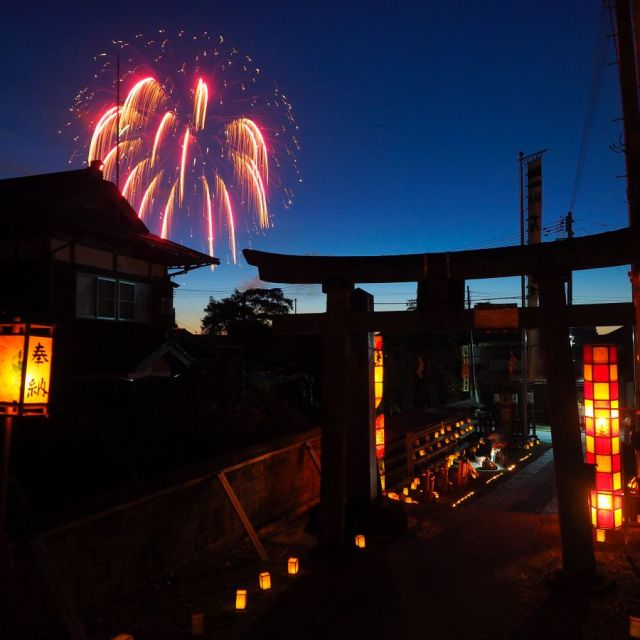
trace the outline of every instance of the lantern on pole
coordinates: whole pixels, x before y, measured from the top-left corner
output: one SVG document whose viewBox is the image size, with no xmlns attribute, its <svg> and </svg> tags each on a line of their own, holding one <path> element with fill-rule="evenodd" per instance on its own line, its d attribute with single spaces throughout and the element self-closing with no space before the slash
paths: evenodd
<svg viewBox="0 0 640 640">
<path fill-rule="evenodd" d="M 9 457 L 14 417 L 47 416 L 48 412 L 53 341 L 53 325 L 35 324 L 18 321 L 0 323 L 0 414 L 4 423 L 4 443 L 0 495 L 0 535 L 4 530 L 4 525 L 8 479 Z"/>
<path fill-rule="evenodd" d="M 586 463 L 596 465 L 595 488 L 591 490 L 591 507 L 592 523 L 598 530 L 617 529 L 622 525 L 622 505 L 623 499 L 621 469 L 617 348 L 613 345 L 585 345 L 583 350 L 584 366 L 584 391 Z"/>
<path fill-rule="evenodd" d="M 384 379 L 383 340 L 382 335 L 378 334 L 373 336 L 374 344 L 374 401 L 375 423 L 375 435 L 376 457 L 378 462 L 378 466 L 382 489 L 385 490 L 385 467 L 384 463 L 385 447 L 385 432 L 384 411 L 382 406 Z"/>
<path fill-rule="evenodd" d="M 53 341 L 53 326 L 34 324 L 22 322 L 0 323 L 0 415 L 9 416 L 44 416 L 48 415 L 49 390 Z"/>
</svg>

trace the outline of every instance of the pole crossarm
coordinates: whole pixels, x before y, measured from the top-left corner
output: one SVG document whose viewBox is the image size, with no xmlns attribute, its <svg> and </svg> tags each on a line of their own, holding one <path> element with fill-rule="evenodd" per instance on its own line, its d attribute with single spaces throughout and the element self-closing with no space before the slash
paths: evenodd
<svg viewBox="0 0 640 640">
<path fill-rule="evenodd" d="M 510 330 L 535 328 L 540 326 L 544 310 L 535 307 L 521 308 L 512 307 L 499 309 L 481 309 L 454 311 L 422 312 L 418 311 L 352 312 L 344 316 L 344 322 L 348 333 L 379 331 L 384 333 L 403 332 L 423 333 L 428 332 L 454 332 L 475 330 Z M 635 321 L 633 303 L 608 303 L 604 304 L 572 305 L 567 311 L 570 327 L 588 326 L 602 326 L 633 325 Z M 328 320 L 325 313 L 304 314 L 275 316 L 273 320 L 274 332 L 278 334 L 319 335 L 328 333 Z"/>
<path fill-rule="evenodd" d="M 431 278 L 463 280 L 518 276 L 532 274 L 542 268 L 565 272 L 577 270 L 593 269 L 630 264 L 640 259 L 640 228 L 625 228 L 588 236 L 537 244 L 455 252 L 370 256 L 311 256 L 276 254 L 246 248 L 243 253 L 248 264 L 258 267 L 262 281 L 294 284 L 320 284 L 336 281 L 358 283 L 418 282 Z"/>
</svg>

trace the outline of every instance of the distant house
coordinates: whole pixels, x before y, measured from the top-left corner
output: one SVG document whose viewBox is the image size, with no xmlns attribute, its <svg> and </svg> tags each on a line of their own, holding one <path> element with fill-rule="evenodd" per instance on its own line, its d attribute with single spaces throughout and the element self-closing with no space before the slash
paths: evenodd
<svg viewBox="0 0 640 640">
<path fill-rule="evenodd" d="M 0 290 L 0 314 L 5 317 L 19 316 L 26 319 L 51 321 L 56 324 L 54 381 L 104 379 L 144 374 L 148 362 L 150 375 L 166 372 L 151 355 L 159 353 L 175 324 L 171 275 L 220 262 L 215 258 L 152 234 L 112 183 L 104 180 L 100 169 L 95 165 L 86 169 L 0 180 L 0 264 L 3 280 Z M 181 354 L 172 352 L 172 356 L 180 359 Z"/>
</svg>

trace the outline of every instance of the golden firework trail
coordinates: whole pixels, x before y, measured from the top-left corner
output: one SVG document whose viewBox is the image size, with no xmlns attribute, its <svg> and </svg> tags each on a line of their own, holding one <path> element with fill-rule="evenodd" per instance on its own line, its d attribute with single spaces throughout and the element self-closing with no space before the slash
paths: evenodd
<svg viewBox="0 0 640 640">
<path fill-rule="evenodd" d="M 121 107 L 109 106 L 97 121 L 89 146 L 88 161 L 102 160 L 105 177 L 113 180 L 116 173 L 116 158 L 120 158 L 121 170 L 127 176 L 121 193 L 138 210 L 140 219 L 147 219 L 152 209 L 162 201 L 161 192 L 167 193 L 162 213 L 161 237 L 168 238 L 176 209 L 186 204 L 189 181 L 200 191 L 209 254 L 214 255 L 214 210 L 227 227 L 233 263 L 237 262 L 234 213 L 228 185 L 218 172 L 211 175 L 215 185 L 212 196 L 206 163 L 197 163 L 193 147 L 206 132 L 209 91 L 206 81 L 200 76 L 194 91 L 191 116 L 180 137 L 176 140 L 177 113 L 166 108 L 171 99 L 165 88 L 151 75 L 136 82 L 129 91 Z M 227 145 L 226 153 L 233 168 L 233 180 L 244 205 L 255 214 L 258 226 L 263 229 L 270 226 L 266 189 L 268 181 L 268 154 L 263 134 L 255 121 L 244 116 L 231 121 L 223 130 Z M 179 164 L 171 167 L 171 160 L 179 149 Z"/>
<path fill-rule="evenodd" d="M 249 234 L 272 227 L 269 197 L 277 191 L 280 205 L 287 210 L 292 204 L 291 170 L 301 182 L 296 160 L 298 128 L 288 99 L 274 83 L 271 88 L 265 87 L 267 80 L 251 58 L 226 44 L 221 36 L 177 31 L 172 37 L 163 29 L 149 37 L 138 33 L 131 41 L 113 40 L 112 52 L 98 53 L 94 59 L 97 66 L 93 84 L 78 91 L 71 109 L 81 129 L 74 142 L 86 132 L 86 122 L 91 123 L 85 151 L 75 150 L 89 161 L 102 161 L 104 178 L 118 183 L 122 193 L 148 227 L 163 237 L 183 241 L 197 236 L 201 250 L 210 253 L 222 249 L 234 263 L 238 258 L 236 235 L 241 228 Z M 125 69 L 113 79 L 115 54 L 123 59 Z M 228 240 L 228 249 L 221 245 Z"/>
<path fill-rule="evenodd" d="M 227 224 L 229 237 L 230 248 L 232 255 L 232 259 L 234 263 L 237 261 L 237 256 L 235 236 L 235 225 L 232 207 L 228 192 L 224 181 L 216 174 L 216 193 L 218 202 L 220 202 L 225 215 L 224 216 Z"/>
</svg>

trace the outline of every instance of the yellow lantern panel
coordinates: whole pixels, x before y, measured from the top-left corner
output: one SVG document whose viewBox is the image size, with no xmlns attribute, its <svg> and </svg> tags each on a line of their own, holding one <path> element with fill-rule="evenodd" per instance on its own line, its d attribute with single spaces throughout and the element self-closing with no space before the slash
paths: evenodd
<svg viewBox="0 0 640 640">
<path fill-rule="evenodd" d="M 615 528 L 618 528 L 622 526 L 622 510 L 620 507 L 619 509 L 615 509 L 614 514 L 614 524 Z"/>
<path fill-rule="evenodd" d="M 595 441 L 593 436 L 589 435 L 588 434 L 585 438 L 585 442 L 586 450 L 588 453 L 593 453 L 595 452 L 594 443 Z"/>
<path fill-rule="evenodd" d="M 619 420 L 620 419 L 616 418 L 611 420 L 611 433 L 612 437 L 617 438 L 619 437 Z"/>
<path fill-rule="evenodd" d="M 596 455 L 597 472 L 604 473 L 612 473 L 611 456 L 605 455 Z"/>
<path fill-rule="evenodd" d="M 598 493 L 596 501 L 597 509 L 602 509 L 609 510 L 613 509 L 613 502 L 612 495 L 607 493 Z"/>
<path fill-rule="evenodd" d="M 0 335 L 0 403 L 19 403 L 22 374 L 24 339 L 24 335 Z"/>
<path fill-rule="evenodd" d="M 613 490 L 616 491 L 620 491 L 622 487 L 621 482 L 621 474 L 622 473 L 618 472 L 613 474 Z"/>
<path fill-rule="evenodd" d="M 594 390 L 594 398 L 597 402 L 597 400 L 607 400 L 610 398 L 609 391 L 609 382 L 603 383 L 597 383 L 597 382 L 593 384 Z"/>
<path fill-rule="evenodd" d="M 13 415 L 46 415 L 49 399 L 52 349 L 53 345 L 53 326 L 33 325 L 26 323 L 0 324 L 0 414 Z"/>
<path fill-rule="evenodd" d="M 28 341 L 28 351 L 23 403 L 28 404 L 35 404 L 46 403 L 48 400 L 51 365 L 51 356 L 53 341 L 51 337 L 34 336 L 30 335 Z"/>
<path fill-rule="evenodd" d="M 383 383 L 381 382 L 375 382 L 374 392 L 375 398 L 375 403 L 377 409 L 379 406 L 383 397 Z"/>
<path fill-rule="evenodd" d="M 597 418 L 595 426 L 595 432 L 597 436 L 610 436 L 610 424 L 608 419 L 602 418 Z"/>
<path fill-rule="evenodd" d="M 584 405 L 585 417 L 593 417 L 594 415 L 594 409 L 593 400 L 591 399 L 585 398 Z"/>
</svg>

